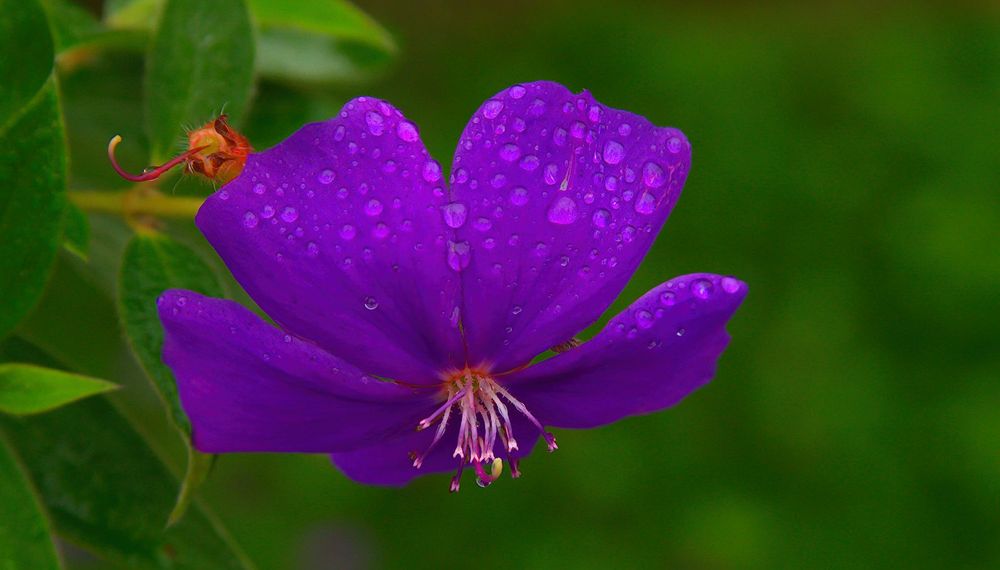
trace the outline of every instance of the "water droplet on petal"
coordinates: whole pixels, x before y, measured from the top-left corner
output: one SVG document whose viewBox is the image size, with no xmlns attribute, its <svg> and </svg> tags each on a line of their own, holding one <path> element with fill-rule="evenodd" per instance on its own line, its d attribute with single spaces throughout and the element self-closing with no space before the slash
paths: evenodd
<svg viewBox="0 0 1000 570">
<path fill-rule="evenodd" d="M 507 143 L 501 147 L 500 152 L 500 157 L 504 160 L 510 162 L 516 160 L 520 157 L 521 153 L 520 148 L 516 145 L 512 143 Z"/>
<path fill-rule="evenodd" d="M 309 242 L 306 247 L 307 255 L 314 257 L 318 256 L 319 252 L 319 248 L 317 244 L 313 242 Z"/>
<path fill-rule="evenodd" d="M 298 213 L 295 207 L 290 206 L 286 206 L 281 213 L 281 219 L 288 223 L 292 223 L 298 219 Z"/>
<path fill-rule="evenodd" d="M 656 207 L 656 199 L 649 191 L 643 191 L 635 202 L 634 207 L 635 211 L 642 214 L 650 214 L 654 212 Z"/>
<path fill-rule="evenodd" d="M 620 136 L 626 137 L 630 134 L 632 130 L 631 126 L 627 123 L 621 123 L 618 128 L 618 132 Z"/>
<path fill-rule="evenodd" d="M 319 174 L 317 178 L 318 182 L 325 185 L 331 183 L 335 178 L 335 174 L 333 170 L 329 169 L 323 169 Z"/>
<path fill-rule="evenodd" d="M 465 204 L 458 202 L 455 202 L 448 204 L 442 208 L 443 217 L 445 222 L 448 227 L 455 229 L 462 227 L 466 221 L 467 211 Z"/>
<path fill-rule="evenodd" d="M 619 143 L 613 140 L 608 140 L 604 146 L 603 155 L 603 160 L 607 163 L 613 165 L 620 163 L 624 157 L 625 151 L 623 146 Z"/>
<path fill-rule="evenodd" d="M 516 99 L 521 99 L 526 93 L 526 88 L 520 85 L 515 85 L 510 88 L 509 93 L 511 98 Z"/>
<path fill-rule="evenodd" d="M 377 300 L 373 297 L 369 296 L 364 299 L 364 307 L 368 310 L 374 310 L 378 308 L 379 304 Z"/>
<path fill-rule="evenodd" d="M 578 216 L 577 205 L 573 200 L 567 196 L 561 196 L 551 203 L 547 216 L 550 222 L 561 225 L 566 225 L 575 222 Z"/>
<path fill-rule="evenodd" d="M 413 142 L 417 140 L 419 136 L 417 127 L 413 123 L 404 120 L 398 123 L 396 131 L 399 138 L 407 142 Z"/>
<path fill-rule="evenodd" d="M 721 280 L 721 285 L 724 291 L 731 294 L 737 292 L 740 288 L 740 283 L 737 279 L 730 277 L 723 277 Z"/>
<path fill-rule="evenodd" d="M 534 155 L 528 155 L 523 157 L 519 164 L 521 169 L 529 172 L 533 171 L 537 169 L 540 163 L 538 157 Z"/>
<path fill-rule="evenodd" d="M 676 332 L 676 336 L 679 337 L 680 337 L 684 336 L 685 332 L 686 332 L 684 328 L 679 328 Z"/>
<path fill-rule="evenodd" d="M 670 137 L 667 142 L 667 147 L 668 151 L 675 154 L 680 152 L 683 147 L 683 143 L 679 137 Z"/>
<path fill-rule="evenodd" d="M 522 308 L 519 306 L 513 306 L 512 309 L 512 314 L 516 316 L 522 312 Z"/>
<path fill-rule="evenodd" d="M 660 188 L 665 182 L 665 177 L 662 168 L 654 162 L 647 162 L 643 167 L 643 180 L 646 185 L 653 188 Z"/>
<path fill-rule="evenodd" d="M 469 264 L 471 259 L 471 249 L 468 241 L 456 242 L 448 241 L 447 261 L 450 268 L 455 271 L 459 272 L 466 268 Z"/>
<path fill-rule="evenodd" d="M 501 101 L 492 99 L 483 104 L 483 116 L 488 119 L 495 119 L 504 108 L 504 103 Z"/>
<path fill-rule="evenodd" d="M 224 201 L 229 199 L 230 196 L 228 191 L 226 190 L 221 190 L 218 194 L 219 198 Z"/>
<path fill-rule="evenodd" d="M 261 213 L 261 217 L 265 219 L 269 219 L 273 217 L 276 212 L 272 205 L 267 204 L 262 207 Z"/>
<path fill-rule="evenodd" d="M 247 211 L 243 217 L 243 224 L 246 228 L 251 229 L 255 228 L 258 224 L 258 220 L 257 216 L 253 212 Z"/>
<path fill-rule="evenodd" d="M 674 305 L 676 301 L 676 294 L 671 291 L 665 291 L 660 294 L 659 299 L 661 305 L 669 307 Z"/>
<path fill-rule="evenodd" d="M 384 130 L 384 117 L 376 111 L 368 111 L 365 117 L 366 123 L 369 131 L 372 135 L 379 136 L 383 134 Z"/>
<path fill-rule="evenodd" d="M 643 329 L 647 329 L 653 326 L 654 322 L 654 317 L 649 311 L 645 310 L 639 310 L 635 316 L 637 325 Z"/>
<path fill-rule="evenodd" d="M 340 229 L 339 234 L 342 239 L 349 241 L 353 239 L 356 235 L 356 228 L 350 224 L 346 224 Z"/>
<path fill-rule="evenodd" d="M 377 216 L 382 212 L 384 208 L 382 203 L 376 198 L 371 198 L 365 205 L 364 209 L 365 213 L 369 216 Z"/>
<path fill-rule="evenodd" d="M 432 183 L 438 181 L 441 177 L 441 166 L 435 161 L 432 160 L 425 163 L 422 170 L 422 175 L 425 181 Z"/>
<path fill-rule="evenodd" d="M 702 299 L 707 299 L 711 296 L 713 288 L 712 282 L 706 279 L 699 278 L 691 283 L 691 289 L 694 295 Z"/>
<path fill-rule="evenodd" d="M 592 217 L 592 221 L 595 226 L 599 228 L 603 228 L 607 227 L 610 221 L 611 217 L 610 213 L 607 209 L 601 208 L 594 212 Z"/>
<path fill-rule="evenodd" d="M 254 185 L 253 189 L 254 193 L 258 194 L 259 195 L 263 194 L 266 190 L 266 186 L 262 183 L 258 183 Z"/>
<path fill-rule="evenodd" d="M 473 222 L 473 227 L 477 230 L 483 232 L 487 231 L 492 228 L 492 223 L 489 219 L 484 217 L 481 217 Z"/>
<path fill-rule="evenodd" d="M 528 199 L 528 191 L 523 187 L 519 186 L 512 189 L 509 198 L 511 203 L 516 206 L 522 206 L 527 203 Z"/>
</svg>

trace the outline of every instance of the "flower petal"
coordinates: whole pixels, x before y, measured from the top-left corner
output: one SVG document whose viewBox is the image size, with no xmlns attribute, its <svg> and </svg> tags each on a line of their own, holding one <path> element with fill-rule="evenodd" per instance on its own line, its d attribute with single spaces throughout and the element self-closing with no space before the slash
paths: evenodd
<svg viewBox="0 0 1000 570">
<path fill-rule="evenodd" d="M 656 127 L 643 117 L 601 105 L 586 91 L 576 95 L 557 83 L 539 82 L 510 87 L 484 103 L 472 118 L 460 139 L 452 171 L 452 197 L 464 210 L 456 241 L 467 246 L 462 274 L 463 322 L 471 364 L 484 362 L 498 372 L 524 364 L 547 348 L 564 342 L 597 319 L 619 294 L 650 246 L 680 194 L 690 165 L 690 146 L 680 130 Z"/>
<path fill-rule="evenodd" d="M 458 423 L 453 419 L 445 434 L 423 461 L 420 469 L 413 467 L 413 453 L 420 454 L 426 451 L 434 436 L 434 427 L 418 432 L 413 431 L 397 438 L 352 451 L 331 454 L 331 458 L 336 467 L 352 480 L 365 484 L 392 486 L 404 486 L 414 478 L 435 473 L 456 471 L 460 460 L 452 456 L 457 438 Z M 511 416 L 513 430 L 520 448 L 511 454 L 516 460 L 531 454 L 541 434 L 532 424 L 522 417 Z M 494 454 L 506 463 L 504 469 L 509 471 L 508 455 L 499 439 L 494 445 Z"/>
<path fill-rule="evenodd" d="M 544 424 L 567 428 L 588 428 L 613 422 L 625 416 L 652 412 L 675 404 L 692 391 L 709 381 L 715 373 L 717 361 L 730 339 L 724 326 L 746 295 L 747 285 L 733 278 L 707 274 L 695 274 L 680 277 L 654 288 L 613 319 L 596 337 L 576 348 L 506 377 L 505 384 Z"/>
<path fill-rule="evenodd" d="M 235 302 L 206 297 L 190 291 L 169 290 L 158 299 L 159 314 L 165 330 L 163 360 L 175 373 L 181 402 L 192 423 L 195 448 L 208 453 L 261 451 L 274 452 L 325 452 L 351 449 L 378 441 L 411 428 L 433 408 L 434 400 L 431 394 L 415 394 L 413 390 L 365 376 L 353 366 L 333 356 L 309 342 L 284 333 Z"/>
<path fill-rule="evenodd" d="M 211 196 L 198 213 L 197 224 L 246 291 L 268 315 L 288 330 L 309 339 L 369 373 L 415 383 L 437 381 L 439 370 L 464 363 L 464 351 L 458 326 L 458 276 L 446 264 L 448 242 L 440 208 L 446 203 L 440 167 L 428 154 L 414 125 L 386 102 L 361 97 L 347 104 L 336 119 L 305 126 L 275 148 L 250 156 L 242 175 Z"/>
</svg>

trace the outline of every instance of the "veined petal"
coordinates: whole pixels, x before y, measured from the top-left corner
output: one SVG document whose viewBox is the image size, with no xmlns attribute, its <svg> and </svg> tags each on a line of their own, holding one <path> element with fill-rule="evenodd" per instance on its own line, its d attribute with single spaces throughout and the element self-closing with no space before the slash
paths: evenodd
<svg viewBox="0 0 1000 570">
<path fill-rule="evenodd" d="M 204 452 L 325 452 L 353 449 L 410 430 L 434 405 L 433 395 L 374 379 L 311 343 L 285 333 L 233 301 L 209 298 L 190 291 L 168 290 L 158 300 L 159 315 L 165 330 L 163 359 L 175 374 L 181 402 L 192 423 L 194 447 Z"/>
<path fill-rule="evenodd" d="M 673 405 L 714 377 L 717 362 L 730 339 L 724 327 L 747 293 L 747 286 L 734 278 L 708 274 L 693 274 L 674 279 L 651 290 L 615 318 L 594 338 L 578 347 L 503 378 L 504 385 L 546 425 L 569 428 L 589 428 L 613 422 L 625 416 L 648 413 Z"/>
<path fill-rule="evenodd" d="M 463 322 L 471 365 L 486 365 L 498 373 L 517 367 L 552 346 L 562 343 L 599 318 L 621 291 L 647 251 L 678 198 L 690 166 L 690 146 L 679 129 L 655 127 L 643 117 L 600 104 L 586 91 L 576 95 L 557 83 L 541 82 L 512 86 L 485 102 L 471 119 L 461 137 L 452 168 L 452 197 L 463 209 L 463 223 L 457 225 L 457 241 L 468 244 L 462 272 Z"/>
<path fill-rule="evenodd" d="M 449 241 L 441 210 L 447 201 L 439 164 L 431 159 L 420 139 L 417 127 L 386 102 L 362 97 L 348 103 L 337 117 L 325 122 L 307 125 L 276 147 L 249 157 L 243 174 L 207 199 L 195 221 L 245 290 L 269 316 L 286 328 L 372 374 L 415 383 L 436 381 L 440 369 L 465 364 L 459 324 L 458 275 L 448 268 Z"/>
</svg>

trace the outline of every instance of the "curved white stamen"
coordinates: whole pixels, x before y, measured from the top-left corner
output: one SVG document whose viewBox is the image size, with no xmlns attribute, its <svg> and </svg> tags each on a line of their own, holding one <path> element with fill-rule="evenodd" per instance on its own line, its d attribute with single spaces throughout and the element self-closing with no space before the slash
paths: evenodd
<svg viewBox="0 0 1000 570">
<path fill-rule="evenodd" d="M 509 455 L 518 449 L 508 408 L 505 400 L 530 421 L 542 434 L 551 452 L 557 449 L 555 438 L 545 430 L 540 421 L 528 411 L 527 407 L 486 373 L 467 369 L 451 376 L 446 385 L 446 401 L 432 413 L 417 424 L 417 430 L 425 429 L 441 419 L 428 449 L 413 459 L 413 466 L 419 469 L 425 459 L 447 431 L 453 408 L 457 407 L 461 413 L 458 422 L 456 446 L 452 455 L 459 460 L 458 470 L 450 485 L 453 492 L 458 490 L 462 469 L 470 464 L 475 468 L 479 485 L 486 486 L 499 476 L 502 463 L 494 451 L 498 436 L 506 452 L 512 477 L 518 477 L 517 459 Z M 491 475 L 484 468 L 485 464 L 492 464 Z"/>
</svg>

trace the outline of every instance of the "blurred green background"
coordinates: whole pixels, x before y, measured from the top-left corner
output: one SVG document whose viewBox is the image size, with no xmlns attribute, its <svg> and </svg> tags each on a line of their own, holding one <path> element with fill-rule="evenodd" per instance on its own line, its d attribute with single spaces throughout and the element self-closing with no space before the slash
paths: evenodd
<svg viewBox="0 0 1000 570">
<path fill-rule="evenodd" d="M 276 143 L 306 121 L 326 119 L 351 97 L 370 94 L 390 100 L 417 123 L 432 153 L 447 166 L 463 124 L 484 98 L 513 83 L 546 78 L 591 91 L 599 101 L 684 130 L 694 146 L 693 166 L 682 198 L 656 245 L 611 313 L 670 276 L 699 271 L 736 274 L 750 284 L 751 294 L 730 325 L 733 340 L 713 382 L 672 410 L 592 431 L 557 433 L 561 449 L 524 460 L 521 479 L 449 495 L 446 475 L 422 478 L 403 490 L 366 487 L 348 481 L 319 456 L 245 455 L 221 457 L 201 493 L 251 559 L 264 569 L 500 567 L 509 568 L 996 568 L 1000 566 L 1000 197 L 1000 11 L 995 4 L 830 3 L 696 4 L 592 1 L 396 2 L 385 0 L 358 4 L 394 35 L 399 51 L 370 76 L 334 82 L 264 80 L 257 87 L 244 129 L 259 150 Z M 47 295 L 22 333 L 87 371 L 128 385 L 116 398 L 182 465 L 182 450 L 121 339 L 111 296 L 126 227 L 110 217 L 94 215 L 90 263 L 62 255 Z M 76 188 L 120 187 L 103 160 L 104 143 L 116 131 L 125 135 L 123 163 L 142 163 L 141 56 L 115 52 L 91 58 L 60 73 Z M 189 222 L 174 222 L 169 231 L 211 255 Z M 175 191 L 205 195 L 208 185 L 185 180 Z M 74 565 L 100 565 L 80 553 L 70 553 Z M 230 282 L 229 294 L 245 299 Z"/>
</svg>

